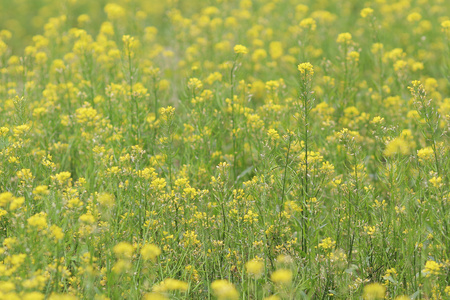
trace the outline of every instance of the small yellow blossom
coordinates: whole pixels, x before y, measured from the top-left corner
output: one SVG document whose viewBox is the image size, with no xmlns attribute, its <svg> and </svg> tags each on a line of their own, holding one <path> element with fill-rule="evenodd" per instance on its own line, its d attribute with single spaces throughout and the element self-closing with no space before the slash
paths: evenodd
<svg viewBox="0 0 450 300">
<path fill-rule="evenodd" d="M 245 46 L 241 45 L 236 45 L 234 48 L 234 52 L 237 54 L 246 54 L 248 53 L 248 49 Z"/>
<path fill-rule="evenodd" d="M 450 29 L 450 20 L 446 20 L 441 23 L 441 27 L 446 30 Z"/>
<path fill-rule="evenodd" d="M 417 151 L 417 155 L 419 159 L 419 161 L 423 162 L 424 161 L 430 161 L 434 156 L 434 152 L 432 148 L 430 147 L 426 147 Z"/>
<path fill-rule="evenodd" d="M 440 188 L 442 185 L 442 177 L 438 176 L 439 177 L 433 176 L 429 181 L 432 185 L 432 186 L 436 188 Z"/>
<path fill-rule="evenodd" d="M 201 81 L 197 78 L 190 78 L 187 85 L 189 89 L 194 91 L 202 89 L 203 85 Z"/>
<path fill-rule="evenodd" d="M 140 252 L 143 259 L 146 260 L 156 260 L 156 259 L 161 253 L 161 251 L 159 247 L 153 244 L 148 244 L 144 246 L 143 246 Z"/>
<path fill-rule="evenodd" d="M 106 207 L 110 207 L 114 206 L 115 202 L 114 195 L 113 195 L 109 193 L 101 193 L 98 197 L 98 199 L 97 200 L 100 205 Z"/>
<path fill-rule="evenodd" d="M 368 300 L 384 299 L 385 294 L 386 290 L 386 287 L 378 283 L 373 283 L 365 286 L 363 290 L 363 299 Z"/>
<path fill-rule="evenodd" d="M 268 297 L 266 297 L 262 300 L 281 300 L 280 296 L 276 295 L 272 295 Z"/>
<path fill-rule="evenodd" d="M 19 171 L 15 174 L 19 177 L 18 178 L 23 180 L 26 181 L 32 180 L 34 178 L 33 174 L 32 174 L 30 169 L 23 169 Z"/>
<path fill-rule="evenodd" d="M 113 251 L 117 257 L 126 258 L 130 259 L 132 257 L 134 250 L 133 246 L 130 244 L 126 242 L 120 242 L 120 243 L 115 246 L 114 245 Z"/>
<path fill-rule="evenodd" d="M 95 218 L 91 213 L 88 213 L 81 215 L 79 218 L 80 221 L 87 224 L 93 224 L 95 222 Z"/>
<path fill-rule="evenodd" d="M 0 292 L 7 293 L 15 290 L 16 288 L 14 283 L 10 281 L 0 281 Z"/>
<path fill-rule="evenodd" d="M 416 12 L 409 14 L 407 17 L 408 22 L 417 22 L 421 20 L 422 18 L 421 14 L 420 14 Z"/>
<path fill-rule="evenodd" d="M 71 173 L 69 172 L 61 172 L 52 177 L 52 179 L 60 185 L 69 184 L 70 184 L 71 180 Z"/>
<path fill-rule="evenodd" d="M 312 31 L 316 30 L 317 24 L 316 26 L 316 21 L 312 18 L 305 18 L 307 19 L 303 19 L 299 24 L 299 25 L 301 28 L 310 29 Z"/>
<path fill-rule="evenodd" d="M 352 41 L 352 35 L 350 33 L 346 32 L 347 33 L 340 33 L 337 38 L 336 42 L 339 43 L 350 44 Z"/>
<path fill-rule="evenodd" d="M 422 269 L 422 273 L 424 273 L 426 277 L 429 277 L 433 275 L 440 275 L 441 273 L 442 264 L 440 264 L 434 261 L 430 260 L 428 261 L 427 261 L 423 270 Z"/>
<path fill-rule="evenodd" d="M 0 207 L 4 207 L 14 199 L 13 194 L 10 192 L 5 192 L 0 194 Z"/>
<path fill-rule="evenodd" d="M 218 300 L 232 300 L 239 299 L 239 294 L 234 285 L 226 280 L 214 280 L 216 281 L 212 282 L 211 287 Z"/>
<path fill-rule="evenodd" d="M 27 223 L 31 226 L 37 228 L 38 230 L 42 230 L 46 228 L 47 228 L 47 223 L 46 216 L 48 216 L 44 213 L 40 213 L 36 214 L 27 219 Z"/>
<path fill-rule="evenodd" d="M 24 202 L 25 202 L 25 198 L 23 197 L 16 197 L 18 198 L 14 198 L 10 205 L 10 210 L 15 210 L 21 207 Z"/>
<path fill-rule="evenodd" d="M 152 289 L 153 291 L 158 293 L 170 291 L 177 291 L 175 290 L 181 291 L 185 291 L 187 290 L 189 285 L 186 282 L 170 278 L 166 278 L 161 282 L 153 287 Z"/>
<path fill-rule="evenodd" d="M 383 50 L 384 46 L 382 43 L 374 43 L 373 45 L 372 43 L 371 50 L 372 54 L 376 54 L 381 52 Z"/>
<path fill-rule="evenodd" d="M 332 238 L 326 237 L 328 238 L 324 238 L 318 245 L 318 247 L 323 249 L 326 250 L 333 248 L 336 243 L 336 242 L 331 239 Z"/>
<path fill-rule="evenodd" d="M 169 300 L 169 298 L 164 295 L 164 294 L 152 292 L 152 293 L 145 294 L 143 298 L 145 300 Z"/>
<path fill-rule="evenodd" d="M 36 292 L 29 292 L 24 294 L 22 298 L 22 300 L 43 300 L 45 299 L 45 295 L 39 292 L 35 291 Z"/>
<path fill-rule="evenodd" d="M 302 75 L 306 75 L 311 76 L 314 74 L 314 69 L 312 64 L 308 62 L 304 63 L 302 63 L 298 65 L 298 69 Z"/>
<path fill-rule="evenodd" d="M 116 20 L 124 17 L 125 15 L 125 9 L 119 5 L 114 3 L 109 3 L 105 6 L 104 10 L 110 20 Z"/>
<path fill-rule="evenodd" d="M 259 278 L 262 274 L 264 270 L 264 263 L 259 259 L 255 258 L 247 262 L 245 266 L 248 274 L 256 278 Z"/>
<path fill-rule="evenodd" d="M 269 45 L 269 53 L 272 59 L 275 60 L 279 59 L 283 54 L 283 45 L 281 42 L 277 41 L 272 41 Z"/>
<path fill-rule="evenodd" d="M 386 147 L 386 148 L 383 153 L 385 156 L 389 157 L 393 156 L 397 154 L 406 155 L 410 153 L 410 146 L 408 142 L 402 137 L 397 137 L 389 142 Z"/>
<path fill-rule="evenodd" d="M 277 130 L 274 129 L 269 129 L 267 132 L 268 137 L 269 135 L 269 139 L 276 140 L 278 140 L 280 137 L 277 131 Z"/>
<path fill-rule="evenodd" d="M 368 7 L 367 7 L 363 9 L 362 9 L 360 13 L 361 17 L 363 18 L 367 18 L 367 17 L 372 15 L 374 11 L 372 8 Z"/>
<path fill-rule="evenodd" d="M 274 283 L 279 284 L 286 285 L 290 283 L 291 283 L 293 276 L 292 271 L 287 269 L 279 269 L 271 274 L 271 279 Z"/>
<path fill-rule="evenodd" d="M 50 228 L 51 234 L 56 240 L 61 240 L 64 236 L 64 234 L 61 228 L 56 225 L 52 225 Z"/>
</svg>

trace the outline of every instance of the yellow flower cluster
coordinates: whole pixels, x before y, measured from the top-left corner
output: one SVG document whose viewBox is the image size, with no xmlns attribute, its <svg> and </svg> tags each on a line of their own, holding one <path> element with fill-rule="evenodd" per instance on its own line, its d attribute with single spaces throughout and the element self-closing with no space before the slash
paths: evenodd
<svg viewBox="0 0 450 300">
<path fill-rule="evenodd" d="M 405 299 L 406 295 L 435 300 L 450 297 L 449 276 L 450 192 L 450 102 L 448 81 L 450 28 L 447 0 L 369 1 L 217 0 L 165 1 L 131 0 L 98 1 L 76 0 L 23 0 L 0 2 L 0 233 L 0 299 L 265 299 L 335 298 L 340 299 Z"/>
</svg>

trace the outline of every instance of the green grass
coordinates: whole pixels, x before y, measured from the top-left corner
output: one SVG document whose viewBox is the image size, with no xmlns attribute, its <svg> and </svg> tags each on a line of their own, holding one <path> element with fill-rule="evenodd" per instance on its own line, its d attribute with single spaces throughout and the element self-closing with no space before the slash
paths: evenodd
<svg viewBox="0 0 450 300">
<path fill-rule="evenodd" d="M 450 180 L 449 139 L 450 117 L 449 73 L 450 5 L 445 1 L 357 2 L 265 0 L 191 1 L 43 1 L 0 2 L 0 86 L 0 299 L 260 299 L 446 299 L 450 297 Z"/>
</svg>

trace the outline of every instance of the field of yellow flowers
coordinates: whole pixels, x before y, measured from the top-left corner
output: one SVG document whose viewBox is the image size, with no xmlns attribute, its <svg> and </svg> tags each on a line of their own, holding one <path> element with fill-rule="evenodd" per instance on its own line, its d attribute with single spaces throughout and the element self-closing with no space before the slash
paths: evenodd
<svg viewBox="0 0 450 300">
<path fill-rule="evenodd" d="M 0 0 L 0 299 L 40 300 L 105 299 L 267 299 L 450 299 L 450 1 L 444 0 L 115 0 Z"/>
</svg>

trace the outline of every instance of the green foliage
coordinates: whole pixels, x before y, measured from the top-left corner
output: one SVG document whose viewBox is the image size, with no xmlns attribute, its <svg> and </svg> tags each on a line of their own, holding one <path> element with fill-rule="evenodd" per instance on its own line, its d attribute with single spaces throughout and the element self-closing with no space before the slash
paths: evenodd
<svg viewBox="0 0 450 300">
<path fill-rule="evenodd" d="M 449 155 L 450 101 L 449 90 L 450 25 L 448 1 L 311 1 L 271 0 L 152 1 L 25 0 L 0 2 L 0 139 L 0 299 L 259 299 L 444 299 L 450 297 L 450 222 Z"/>
</svg>

